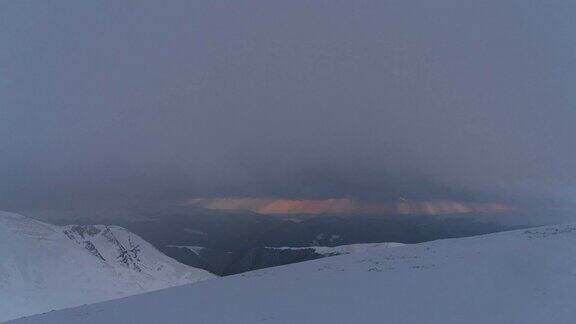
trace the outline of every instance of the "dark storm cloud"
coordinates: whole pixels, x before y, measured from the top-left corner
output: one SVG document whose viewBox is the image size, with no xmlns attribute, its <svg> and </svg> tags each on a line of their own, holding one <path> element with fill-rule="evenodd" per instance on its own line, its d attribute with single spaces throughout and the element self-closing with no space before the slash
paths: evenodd
<svg viewBox="0 0 576 324">
<path fill-rule="evenodd" d="M 0 5 L 0 204 L 4 209 L 128 204 L 132 206 L 158 201 L 173 202 L 193 196 L 277 196 L 310 198 L 344 196 L 390 201 L 402 197 L 429 199 L 533 199 L 573 201 L 576 182 L 574 141 L 576 65 L 576 5 L 563 1 L 388 1 L 94 1 L 3 1 Z"/>
</svg>

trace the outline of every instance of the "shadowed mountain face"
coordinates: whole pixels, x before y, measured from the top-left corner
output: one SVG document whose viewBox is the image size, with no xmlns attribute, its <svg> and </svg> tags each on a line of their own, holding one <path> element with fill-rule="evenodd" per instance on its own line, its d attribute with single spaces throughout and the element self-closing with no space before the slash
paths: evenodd
<svg viewBox="0 0 576 324">
<path fill-rule="evenodd" d="M 362 243 L 396 242 L 403 243 L 417 243 L 439 239 L 470 236 L 506 230 L 518 227 L 499 224 L 468 214 L 464 217 L 451 217 L 406 215 L 396 216 L 354 215 L 322 215 L 318 216 L 302 215 L 262 215 L 248 212 L 244 213 L 228 213 L 203 210 L 147 214 L 140 220 L 103 219 L 99 222 L 121 225 L 146 239 L 163 252 L 181 262 L 194 267 L 198 267 L 219 275 L 229 275 L 257 269 L 314 259 L 325 256 L 310 249 L 270 249 L 270 247 L 292 247 L 335 246 Z M 58 223 L 67 223 L 66 219 Z"/>
</svg>

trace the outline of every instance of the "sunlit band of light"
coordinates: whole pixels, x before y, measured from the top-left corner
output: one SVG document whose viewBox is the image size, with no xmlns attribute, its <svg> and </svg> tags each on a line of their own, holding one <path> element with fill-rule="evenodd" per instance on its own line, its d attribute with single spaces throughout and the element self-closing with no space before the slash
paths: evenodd
<svg viewBox="0 0 576 324">
<path fill-rule="evenodd" d="M 463 213 L 489 213 L 506 211 L 513 208 L 501 203 L 486 203 L 464 202 L 446 200 L 418 201 L 405 200 L 396 202 L 378 203 L 363 202 L 349 198 L 340 198 L 313 200 L 289 199 L 255 198 L 233 197 L 235 198 L 197 198 L 188 200 L 185 204 L 192 206 L 215 210 L 244 211 L 250 211 L 262 214 L 319 214 L 342 213 L 389 214 L 418 214 L 433 215 Z"/>
</svg>

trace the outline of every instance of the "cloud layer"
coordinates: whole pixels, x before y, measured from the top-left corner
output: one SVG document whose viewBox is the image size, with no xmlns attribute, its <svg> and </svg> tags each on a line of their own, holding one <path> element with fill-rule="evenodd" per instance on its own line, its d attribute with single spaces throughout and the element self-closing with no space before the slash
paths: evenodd
<svg viewBox="0 0 576 324">
<path fill-rule="evenodd" d="M 3 209 L 84 206 L 140 206 L 150 203 L 180 203 L 191 197 L 282 197 L 288 199 L 317 199 L 351 197 L 378 202 L 395 201 L 400 197 L 419 200 L 482 201 L 573 201 L 576 185 L 575 114 L 576 55 L 576 5 L 565 1 L 473 0 L 411 1 L 237 1 L 199 2 L 115 1 L 83 2 L 62 0 L 49 2 L 27 1 L 0 2 L 0 203 Z"/>
</svg>

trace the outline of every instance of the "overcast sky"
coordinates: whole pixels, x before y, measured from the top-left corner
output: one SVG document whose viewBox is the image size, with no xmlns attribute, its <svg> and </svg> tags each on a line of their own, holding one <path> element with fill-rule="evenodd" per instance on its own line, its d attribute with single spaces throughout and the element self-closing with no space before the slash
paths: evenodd
<svg viewBox="0 0 576 324">
<path fill-rule="evenodd" d="M 576 202 L 576 4 L 569 1 L 499 0 L 269 1 L 12 1 L 0 1 L 0 209 L 130 206 L 183 201 L 195 197 L 243 196 L 300 198 L 349 197 L 372 200 L 431 199 Z"/>
</svg>

